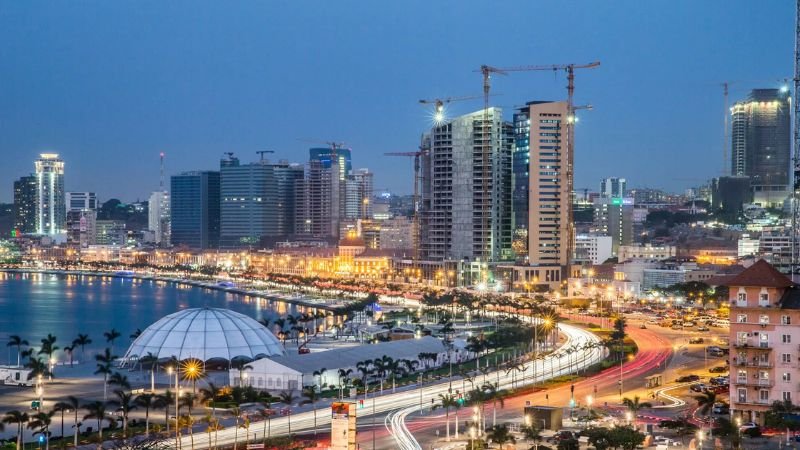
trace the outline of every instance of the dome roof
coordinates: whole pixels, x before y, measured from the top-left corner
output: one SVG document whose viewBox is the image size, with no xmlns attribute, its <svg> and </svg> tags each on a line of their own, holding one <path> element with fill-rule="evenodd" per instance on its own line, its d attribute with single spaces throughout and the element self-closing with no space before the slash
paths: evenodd
<svg viewBox="0 0 800 450">
<path fill-rule="evenodd" d="M 146 328 L 133 342 L 124 356 L 124 361 L 135 360 L 151 353 L 159 359 L 175 357 L 179 360 L 194 358 L 204 361 L 215 359 L 230 360 L 239 357 L 254 359 L 270 356 L 283 355 L 285 351 L 279 340 L 267 329 L 255 320 L 242 314 L 227 309 L 209 308 L 194 308 L 180 311 L 166 316 Z"/>
</svg>

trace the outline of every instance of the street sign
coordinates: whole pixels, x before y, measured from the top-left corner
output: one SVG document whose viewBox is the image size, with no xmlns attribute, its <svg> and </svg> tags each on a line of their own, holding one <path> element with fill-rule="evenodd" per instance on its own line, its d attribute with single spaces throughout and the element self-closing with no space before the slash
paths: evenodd
<svg viewBox="0 0 800 450">
<path fill-rule="evenodd" d="M 31 409 L 39 409 L 40 407 L 40 402 L 37 400 L 31 402 Z"/>
</svg>

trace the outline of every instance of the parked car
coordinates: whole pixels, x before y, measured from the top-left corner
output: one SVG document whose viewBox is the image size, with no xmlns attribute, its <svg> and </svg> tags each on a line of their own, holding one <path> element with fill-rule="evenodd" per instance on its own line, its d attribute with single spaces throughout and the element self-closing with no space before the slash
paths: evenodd
<svg viewBox="0 0 800 450">
<path fill-rule="evenodd" d="M 559 441 L 566 440 L 575 439 L 575 436 L 573 432 L 568 430 L 559 430 L 556 434 L 547 439 L 547 442 L 552 442 L 557 444 Z"/>
<path fill-rule="evenodd" d="M 752 422 L 747 422 L 742 424 L 739 428 L 739 433 L 743 433 L 750 430 L 755 430 L 759 429 L 759 427 L 756 423 Z"/>
<path fill-rule="evenodd" d="M 712 413 L 715 414 L 729 414 L 730 410 L 729 405 L 722 403 L 720 404 L 715 404 L 713 408 L 712 409 Z"/>
<path fill-rule="evenodd" d="M 710 331 L 709 330 L 709 328 L 705 326 L 699 326 L 698 328 L 697 326 L 697 331 L 704 332 Z"/>
<path fill-rule="evenodd" d="M 705 340 L 701 337 L 693 337 L 689 339 L 689 344 L 702 344 L 704 341 Z"/>
<path fill-rule="evenodd" d="M 709 369 L 709 372 L 714 373 L 724 373 L 729 371 L 727 370 L 729 370 L 727 366 L 717 366 Z"/>
<path fill-rule="evenodd" d="M 707 390 L 707 386 L 703 383 L 697 383 L 690 386 L 690 390 L 694 392 L 703 392 Z"/>
<path fill-rule="evenodd" d="M 647 329 L 647 327 L 645 323 L 641 323 L 639 327 L 641 329 Z"/>
<path fill-rule="evenodd" d="M 680 377 L 676 379 L 677 382 L 681 383 L 697 381 L 701 378 L 699 376 L 694 374 L 689 374 L 691 375 L 685 375 Z"/>
</svg>

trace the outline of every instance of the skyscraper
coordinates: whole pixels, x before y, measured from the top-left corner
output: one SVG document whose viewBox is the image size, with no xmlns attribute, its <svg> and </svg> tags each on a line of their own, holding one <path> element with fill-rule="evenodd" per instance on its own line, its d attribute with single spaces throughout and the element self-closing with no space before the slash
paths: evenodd
<svg viewBox="0 0 800 450">
<path fill-rule="evenodd" d="M 274 164 L 264 160 L 248 164 L 241 164 L 238 158 L 231 155 L 220 161 L 221 233 L 221 245 L 230 248 L 256 244 L 263 238 L 274 239 L 284 239 L 294 231 L 294 188 L 295 180 L 303 176 L 302 166 L 281 162 Z"/>
<path fill-rule="evenodd" d="M 58 154 L 44 153 L 35 162 L 35 172 L 37 185 L 36 206 L 36 233 L 46 235 L 55 235 L 65 232 L 66 218 L 66 213 L 64 183 L 64 161 L 60 159 Z"/>
<path fill-rule="evenodd" d="M 608 199 L 613 198 L 621 198 L 625 197 L 626 191 L 626 179 L 615 177 L 601 179 L 600 188 L 600 197 Z"/>
<path fill-rule="evenodd" d="M 66 192 L 66 205 L 67 211 L 76 210 L 94 210 L 98 209 L 97 198 L 95 192 Z"/>
<path fill-rule="evenodd" d="M 373 174 L 367 169 L 359 169 L 349 176 L 348 176 L 346 188 L 346 219 L 370 219 L 372 208 L 371 204 L 373 192 Z"/>
<path fill-rule="evenodd" d="M 311 159 L 308 164 L 304 178 L 296 181 L 295 226 L 295 233 L 300 236 L 328 239 L 338 239 L 341 220 L 345 210 L 345 200 L 344 196 L 346 189 L 341 189 L 346 182 L 333 174 L 339 172 L 337 164 L 326 168 L 319 160 Z"/>
<path fill-rule="evenodd" d="M 85 248 L 92 244 L 96 243 L 96 228 L 97 210 L 98 204 L 95 192 L 66 192 L 66 214 L 67 242 Z"/>
<path fill-rule="evenodd" d="M 343 181 L 352 171 L 351 149 L 347 148 L 340 148 L 337 146 L 336 152 L 340 177 Z M 332 152 L 331 148 L 311 148 L 309 151 L 309 161 L 316 161 L 320 162 L 323 168 L 330 169 L 332 162 Z"/>
<path fill-rule="evenodd" d="M 26 233 L 35 233 L 37 229 L 36 225 L 37 209 L 37 177 L 33 175 L 22 177 L 14 182 L 14 226 L 15 234 Z"/>
<path fill-rule="evenodd" d="M 749 176 L 755 202 L 771 204 L 782 202 L 788 194 L 789 178 L 791 105 L 788 90 L 770 89 L 753 89 L 745 101 L 735 103 L 731 109 L 732 176 Z"/>
<path fill-rule="evenodd" d="M 482 262 L 507 260 L 511 258 L 511 228 L 512 222 L 511 199 L 511 156 L 513 144 L 512 126 L 502 121 L 502 110 L 493 106 L 489 111 L 489 123 L 484 127 L 484 110 L 460 116 L 435 127 L 424 138 L 423 146 L 428 149 L 421 159 L 422 192 L 420 218 L 420 248 L 422 258 L 434 260 L 461 259 L 478 260 Z M 484 149 L 488 149 L 488 157 L 484 165 Z"/>
<path fill-rule="evenodd" d="M 528 263 L 534 265 L 567 267 L 571 257 L 573 238 L 572 218 L 570 216 L 572 198 L 571 173 L 567 127 L 568 107 L 566 102 L 532 102 L 528 104 L 530 146 L 529 163 L 528 248 Z"/>
<path fill-rule="evenodd" d="M 154 234 L 154 242 L 161 247 L 170 247 L 170 241 L 171 232 L 170 223 L 170 193 L 165 190 L 160 191 L 155 191 L 151 193 L 148 204 L 148 220 L 149 230 Z"/>
<path fill-rule="evenodd" d="M 220 237 L 220 172 L 214 171 L 193 171 L 171 176 L 171 243 L 176 246 L 184 245 L 191 248 L 206 249 L 219 247 Z"/>
</svg>

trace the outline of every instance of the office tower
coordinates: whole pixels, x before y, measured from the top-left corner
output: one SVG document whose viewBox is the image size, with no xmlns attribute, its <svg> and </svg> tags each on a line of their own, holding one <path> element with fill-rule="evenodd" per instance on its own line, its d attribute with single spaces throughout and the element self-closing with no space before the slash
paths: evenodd
<svg viewBox="0 0 800 450">
<path fill-rule="evenodd" d="M 466 259 L 483 262 L 508 260 L 512 257 L 511 248 L 512 215 L 511 206 L 511 158 L 513 143 L 512 125 L 503 122 L 501 109 L 493 107 L 489 109 L 489 122 L 484 128 L 484 110 L 470 113 L 434 127 L 423 139 L 423 147 L 428 148 L 421 158 L 420 253 L 422 258 L 433 260 Z M 484 159 L 484 149 L 488 155 Z"/>
<path fill-rule="evenodd" d="M 731 109 L 732 176 L 749 176 L 755 202 L 771 204 L 783 201 L 788 194 L 789 179 L 790 139 L 790 96 L 788 90 L 770 89 L 753 89 L 745 101 L 735 103 Z"/>
<path fill-rule="evenodd" d="M 571 166 L 572 159 L 569 154 L 567 119 L 569 115 L 567 102 L 528 102 L 527 113 L 530 121 L 529 192 L 528 217 L 528 263 L 532 265 L 553 266 L 560 266 L 563 273 L 569 263 L 573 249 L 573 230 L 571 214 L 572 191 Z"/>
<path fill-rule="evenodd" d="M 621 245 L 630 245 L 633 241 L 633 228 L 634 222 L 633 218 L 634 206 L 633 198 L 597 198 L 594 202 L 594 214 L 595 212 L 594 227 L 595 231 L 612 237 L 612 244 L 611 248 L 612 254 L 616 256 Z"/>
<path fill-rule="evenodd" d="M 14 233 L 16 237 L 22 234 L 35 233 L 37 229 L 36 224 L 37 209 L 36 205 L 37 199 L 37 177 L 33 175 L 22 177 L 14 182 Z"/>
<path fill-rule="evenodd" d="M 66 212 L 74 210 L 98 210 L 98 204 L 95 192 L 93 192 L 66 192 Z"/>
<path fill-rule="evenodd" d="M 294 181 L 303 176 L 302 166 L 281 162 L 274 164 L 266 160 L 241 165 L 239 159 L 230 154 L 220 162 L 221 225 L 220 240 L 222 246 L 232 248 L 256 244 L 263 239 L 274 240 L 284 239 L 294 231 Z"/>
<path fill-rule="evenodd" d="M 359 169 L 354 173 L 346 178 L 346 219 L 370 219 L 372 215 L 372 207 L 371 202 L 373 191 L 373 174 L 367 169 Z"/>
<path fill-rule="evenodd" d="M 182 173 L 171 177 L 171 203 L 170 207 L 171 215 L 171 243 L 175 246 L 185 246 L 198 249 L 218 248 L 220 239 L 220 171 L 192 171 Z"/>
<path fill-rule="evenodd" d="M 621 198 L 625 197 L 626 191 L 626 181 L 624 178 L 610 177 L 601 180 L 600 189 L 600 197 L 605 198 Z"/>
<path fill-rule="evenodd" d="M 151 193 L 148 204 L 148 220 L 149 230 L 154 234 L 154 242 L 161 247 L 170 247 L 170 241 L 171 232 L 170 223 L 170 193 L 166 191 L 155 191 Z M 98 238 L 99 236 L 99 228 L 98 230 Z"/>
<path fill-rule="evenodd" d="M 347 148 L 339 148 L 337 145 L 336 152 L 336 158 L 340 175 L 339 178 L 343 181 L 352 171 L 351 150 Z M 316 161 L 320 162 L 323 168 L 327 169 L 331 168 L 332 160 L 332 152 L 331 148 L 311 148 L 309 151 L 309 161 Z"/>
<path fill-rule="evenodd" d="M 37 185 L 36 206 L 36 233 L 44 235 L 56 235 L 65 231 L 66 216 L 64 182 L 64 161 L 59 158 L 58 154 L 44 153 L 35 162 L 35 172 Z"/>
<path fill-rule="evenodd" d="M 96 220 L 96 232 L 95 245 L 108 245 L 121 246 L 126 244 L 126 226 L 124 221 L 120 220 Z"/>
<path fill-rule="evenodd" d="M 341 219 L 345 204 L 341 195 L 343 181 L 332 173 L 338 173 L 338 163 L 326 169 L 320 161 L 311 159 L 308 164 L 305 177 L 296 182 L 296 201 L 295 208 L 296 214 L 295 233 L 300 236 L 320 238 L 334 238 L 338 239 Z"/>
</svg>

